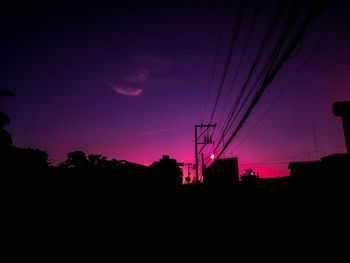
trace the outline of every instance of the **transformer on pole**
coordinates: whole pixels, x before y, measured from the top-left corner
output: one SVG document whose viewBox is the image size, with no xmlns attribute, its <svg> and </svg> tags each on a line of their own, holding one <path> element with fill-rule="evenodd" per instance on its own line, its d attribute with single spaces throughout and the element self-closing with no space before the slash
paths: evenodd
<svg viewBox="0 0 350 263">
<path fill-rule="evenodd" d="M 212 141 L 212 139 L 208 132 L 210 128 L 214 128 L 215 130 L 216 124 L 201 124 L 199 125 L 195 125 L 195 165 L 194 169 L 196 170 L 196 178 L 195 182 L 198 182 L 199 180 L 198 158 L 198 154 L 203 150 L 206 145 L 214 143 Z M 203 146 L 199 153 L 198 151 L 198 145 L 203 145 Z M 200 129 L 201 132 L 198 137 L 197 129 Z M 200 140 L 203 139 L 202 141 Z"/>
</svg>

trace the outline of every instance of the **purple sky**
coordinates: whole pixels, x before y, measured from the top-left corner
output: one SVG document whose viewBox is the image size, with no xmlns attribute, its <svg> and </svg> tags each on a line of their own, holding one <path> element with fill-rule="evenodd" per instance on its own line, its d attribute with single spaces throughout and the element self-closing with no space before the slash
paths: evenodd
<svg viewBox="0 0 350 263">
<path fill-rule="evenodd" d="M 68 4 L 56 3 L 31 5 L 25 4 L 8 4 L 2 9 L 1 22 L 3 29 L 1 72 L 1 89 L 11 89 L 15 94 L 14 98 L 1 99 L 1 109 L 11 117 L 11 124 L 6 128 L 11 132 L 15 146 L 39 148 L 47 151 L 53 164 L 64 160 L 68 152 L 79 149 L 89 153 L 99 153 L 111 158 L 121 159 L 148 165 L 165 154 L 185 163 L 194 161 L 194 123 L 208 122 L 222 73 L 230 36 L 234 27 L 239 1 L 232 2 L 229 7 L 212 87 L 209 86 L 214 63 L 221 22 L 225 12 L 224 2 L 184 1 L 132 1 L 128 4 L 105 4 L 100 1 L 85 1 Z M 332 103 L 337 100 L 350 100 L 350 19 L 344 7 L 345 1 L 332 1 L 312 24 L 308 31 L 297 56 L 287 62 L 264 94 L 246 123 L 226 152 L 226 156 L 238 156 L 241 169 L 251 167 L 264 176 L 282 176 L 288 174 L 287 166 L 289 161 L 314 160 L 334 152 L 345 152 L 345 144 L 340 120 L 332 115 Z M 261 6 L 257 19 L 257 23 L 231 97 L 227 96 L 230 85 L 224 86 L 214 121 L 219 124 L 216 131 L 220 132 L 221 113 L 228 113 L 256 54 L 258 44 L 271 18 L 274 1 L 249 1 L 238 38 L 237 47 L 233 55 L 228 80 L 232 79 L 247 36 L 252 9 L 257 4 Z M 291 83 L 263 120 L 256 126 L 260 118 L 292 77 L 331 24 L 339 16 L 337 23 L 311 59 Z M 208 105 L 204 105 L 209 89 L 211 94 Z"/>
</svg>

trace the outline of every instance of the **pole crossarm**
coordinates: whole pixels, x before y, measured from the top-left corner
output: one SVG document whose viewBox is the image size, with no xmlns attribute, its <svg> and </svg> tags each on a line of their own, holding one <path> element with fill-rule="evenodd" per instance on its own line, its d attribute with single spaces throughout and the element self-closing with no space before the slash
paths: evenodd
<svg viewBox="0 0 350 263">
<path fill-rule="evenodd" d="M 198 160 L 198 156 L 208 144 L 212 144 L 213 143 L 211 137 L 212 136 L 204 136 L 204 140 L 202 141 L 200 141 L 204 134 L 211 128 L 216 128 L 216 124 L 205 124 L 201 123 L 203 124 L 196 124 L 195 127 L 195 158 L 196 164 L 195 162 L 196 178 L 196 182 L 198 182 L 199 178 Z M 201 131 L 200 135 L 198 137 L 197 129 L 204 129 L 204 131 Z M 203 145 L 203 146 L 199 152 L 198 151 L 198 145 Z"/>
</svg>

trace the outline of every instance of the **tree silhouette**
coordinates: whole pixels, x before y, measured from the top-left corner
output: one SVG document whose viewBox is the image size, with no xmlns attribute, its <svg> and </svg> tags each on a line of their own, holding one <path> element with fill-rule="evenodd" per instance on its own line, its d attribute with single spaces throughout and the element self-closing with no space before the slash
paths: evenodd
<svg viewBox="0 0 350 263">
<path fill-rule="evenodd" d="M 13 92 L 12 92 L 8 90 L 0 90 L 0 96 L 9 96 L 13 97 L 14 96 Z"/>
<path fill-rule="evenodd" d="M 77 151 L 71 152 L 67 154 L 67 160 L 63 162 L 60 166 L 62 168 L 112 168 L 117 167 L 119 163 L 116 159 L 108 160 L 106 159 L 108 158 L 99 154 L 89 154 L 87 157 L 86 154 L 82 151 Z"/>
<path fill-rule="evenodd" d="M 89 155 L 88 156 L 88 160 L 89 166 L 93 168 L 96 167 L 103 167 L 103 161 L 101 159 L 102 156 L 98 154 L 91 154 Z"/>
<path fill-rule="evenodd" d="M 69 168 L 87 168 L 88 166 L 88 160 L 84 152 L 80 151 L 75 151 L 67 154 L 67 160 L 63 162 L 60 166 L 60 167 Z"/>
<path fill-rule="evenodd" d="M 89 167 L 94 168 L 108 168 L 114 165 L 111 164 L 115 162 L 117 160 L 113 159 L 114 161 L 108 161 L 106 157 L 99 154 L 91 154 L 89 155 L 88 156 L 88 161 Z M 117 161 L 115 164 L 117 165 L 118 163 Z"/>
<path fill-rule="evenodd" d="M 256 181 L 259 177 L 259 176 L 254 173 L 253 169 L 245 169 L 245 173 L 241 175 L 241 179 L 242 183 L 255 183 Z"/>
<path fill-rule="evenodd" d="M 48 155 L 46 151 L 44 151 L 37 149 L 33 149 L 29 148 L 23 149 L 17 148 L 18 153 L 15 155 L 16 159 L 23 167 L 30 168 L 47 168 L 50 164 L 48 161 Z"/>
<path fill-rule="evenodd" d="M 0 144 L 1 146 L 8 145 L 12 145 L 12 141 L 10 133 L 5 130 L 4 127 L 10 123 L 10 119 L 9 118 L 4 112 L 0 112 Z M 11 91 L 5 90 L 0 90 L 0 96 L 9 96 L 13 97 L 14 95 Z"/>
<path fill-rule="evenodd" d="M 9 132 L 1 128 L 0 129 L 0 144 L 1 146 L 8 145 L 12 145 L 12 140 L 11 136 Z"/>
<path fill-rule="evenodd" d="M 9 118 L 5 113 L 1 112 L 0 113 L 0 127 L 2 128 L 4 127 L 10 123 L 10 119 Z"/>
</svg>

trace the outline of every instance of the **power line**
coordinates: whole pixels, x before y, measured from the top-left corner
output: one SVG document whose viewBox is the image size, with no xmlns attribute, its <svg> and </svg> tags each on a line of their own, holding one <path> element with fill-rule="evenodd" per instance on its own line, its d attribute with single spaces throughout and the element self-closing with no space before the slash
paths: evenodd
<svg viewBox="0 0 350 263">
<path fill-rule="evenodd" d="M 221 80 L 216 98 L 213 109 L 212 114 L 211 112 L 210 122 L 212 122 L 216 109 L 222 90 L 225 79 L 228 72 L 229 67 L 233 53 L 233 52 L 238 34 L 243 15 L 246 3 L 246 0 L 242 0 L 240 5 L 238 18 L 236 22 L 236 27 L 235 25 L 234 30 L 232 35 L 231 42 L 227 59 L 225 65 L 224 69 L 224 73 Z"/>
<path fill-rule="evenodd" d="M 247 86 L 253 74 L 265 48 L 270 39 L 273 32 L 276 26 L 281 15 L 282 4 L 280 2 L 276 7 L 275 9 L 273 18 L 269 26 L 259 47 L 257 55 L 249 72 L 246 80 L 243 85 L 240 92 L 240 96 L 242 97 L 243 93 Z M 242 98 L 238 98 L 232 108 L 231 112 L 230 112 L 229 116 L 224 123 L 224 130 L 220 137 L 220 135 L 215 137 L 215 141 L 220 138 L 218 142 L 214 151 L 214 153 L 217 149 L 219 145 L 228 131 L 227 128 L 230 123 L 231 122 L 234 115 L 236 109 L 241 99 Z M 210 149 L 212 150 L 216 146 L 212 145 L 214 146 Z M 247 98 L 246 99 L 248 98 L 251 92 L 252 91 L 250 91 Z"/>
<path fill-rule="evenodd" d="M 210 79 L 208 93 L 205 102 L 205 108 L 203 112 L 202 123 L 206 113 L 210 95 L 212 88 L 217 66 L 218 59 L 220 51 L 220 47 L 222 43 L 223 36 L 224 26 L 226 22 L 228 12 L 229 8 L 229 1 L 227 0 L 225 2 L 224 11 L 224 15 L 220 26 L 220 30 L 219 37 L 217 42 L 215 56 L 212 70 Z"/>
<path fill-rule="evenodd" d="M 264 37 L 263 41 L 261 43 L 256 57 L 246 79 L 236 100 L 233 106 L 229 117 L 225 123 L 224 136 L 226 135 L 232 124 L 237 117 L 239 113 L 242 109 L 250 96 L 252 92 L 255 88 L 259 80 L 267 69 L 266 65 L 261 72 L 249 92 L 241 106 L 238 113 L 236 115 L 235 119 L 232 121 L 237 108 L 241 101 L 244 93 L 247 88 L 250 81 L 260 61 L 264 51 L 266 49 L 267 45 L 271 38 L 274 30 L 276 26 L 281 15 L 281 10 L 282 6 L 281 4 L 276 7 L 274 18 L 271 23 L 267 32 Z"/>
<path fill-rule="evenodd" d="M 293 155 L 286 156 L 278 158 L 267 160 L 259 162 L 259 164 L 273 164 L 277 161 L 289 160 L 295 158 L 317 153 L 318 152 L 326 152 L 330 150 L 343 148 L 344 147 L 343 143 L 342 145 L 338 145 L 320 150 L 316 151 L 310 151 Z M 285 163 L 287 164 L 291 162 L 279 162 L 275 164 L 280 164 Z M 257 163 L 246 163 L 243 165 L 252 165 Z"/>
<path fill-rule="evenodd" d="M 323 0 L 321 1 L 316 1 L 313 5 L 310 12 L 305 18 L 296 32 L 280 59 L 275 66 L 270 69 L 268 73 L 265 77 L 261 86 L 245 114 L 238 125 L 236 129 L 230 137 L 224 147 L 216 158 L 216 159 L 220 157 L 225 150 L 232 141 L 242 127 L 245 122 L 250 115 L 253 109 L 261 97 L 266 88 L 272 81 L 279 71 L 284 63 L 295 49 L 298 44 L 305 34 L 308 27 L 317 14 L 320 12 L 325 5 L 327 1 Z"/>
<path fill-rule="evenodd" d="M 289 80 L 279 94 L 275 99 L 270 105 L 256 124 L 249 132 L 247 136 L 241 141 L 235 149 L 235 151 L 241 146 L 257 127 L 266 116 L 267 114 L 285 92 L 297 76 L 302 70 L 308 62 L 309 62 L 316 52 L 320 47 L 339 20 L 340 16 L 339 15 L 329 27 L 321 38 L 314 47 L 310 53 L 295 73 Z M 343 10 L 347 9 L 349 5 L 349 3 L 344 6 Z"/>
<path fill-rule="evenodd" d="M 277 163 L 243 163 L 239 165 L 244 166 L 259 165 L 263 166 L 266 165 L 276 165 L 289 164 L 289 162 L 281 162 Z"/>
<path fill-rule="evenodd" d="M 225 103 L 219 116 L 219 121 L 218 119 L 217 123 L 223 123 L 223 119 L 224 114 L 226 107 L 229 102 L 231 98 L 231 95 L 234 89 L 238 74 L 240 71 L 241 66 L 246 54 L 247 49 L 251 40 L 251 36 L 254 30 L 256 22 L 257 15 L 259 11 L 260 7 L 256 7 L 253 13 L 247 37 L 245 43 L 244 42 L 244 47 L 240 57 L 236 71 L 230 86 L 229 93 L 226 99 Z M 212 134 L 213 139 L 214 138 L 214 134 Z M 222 141 L 220 140 L 219 144 Z M 215 136 L 216 138 L 219 136 Z"/>
<path fill-rule="evenodd" d="M 258 77 L 249 91 L 239 109 L 237 113 L 236 110 L 240 103 L 244 93 L 254 73 L 266 47 L 271 38 L 280 17 L 281 17 L 282 7 L 283 7 L 280 2 L 276 7 L 274 14 L 274 17 L 270 24 L 266 33 L 261 43 L 256 57 L 250 69 L 247 77 L 239 94 L 239 95 L 234 104 L 228 118 L 225 123 L 224 130 L 218 143 L 214 151 L 216 151 L 219 145 L 230 129 L 241 111 L 250 97 L 254 89 L 256 89 L 258 83 L 263 76 L 267 74 L 269 67 L 271 67 L 271 62 L 276 52 L 276 48 L 269 58 L 265 63 L 265 66 L 260 73 Z M 295 5 L 293 9 L 292 7 L 289 15 L 281 34 L 280 39 L 287 33 L 288 29 L 287 25 L 291 25 L 291 23 L 288 23 L 293 12 L 291 11 L 295 11 Z M 234 116 L 236 112 L 236 116 Z"/>
</svg>

